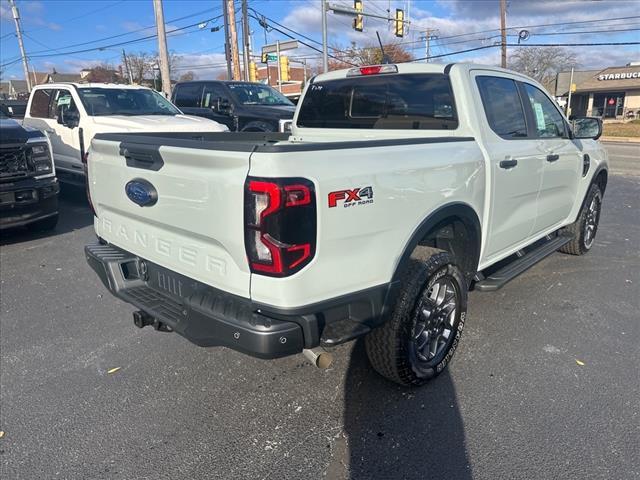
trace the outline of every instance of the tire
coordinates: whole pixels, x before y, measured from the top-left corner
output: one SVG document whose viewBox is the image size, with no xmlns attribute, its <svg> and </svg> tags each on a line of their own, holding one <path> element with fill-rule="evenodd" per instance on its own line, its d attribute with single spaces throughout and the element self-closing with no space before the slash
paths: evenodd
<svg viewBox="0 0 640 480">
<path fill-rule="evenodd" d="M 602 203 L 602 194 L 600 189 L 597 184 L 592 184 L 585 199 L 579 215 L 576 221 L 561 230 L 561 233 L 569 234 L 574 238 L 558 250 L 562 252 L 574 255 L 582 255 L 588 252 L 592 247 L 594 243 L 599 221 Z"/>
<path fill-rule="evenodd" d="M 53 230 L 56 226 L 58 222 L 59 214 L 54 215 L 46 218 L 33 223 L 30 228 L 35 231 L 40 231 L 40 232 Z"/>
<path fill-rule="evenodd" d="M 369 333 L 364 340 L 370 363 L 377 372 L 391 381 L 407 386 L 420 386 L 439 375 L 450 361 L 458 345 L 464 326 L 467 308 L 467 285 L 464 275 L 458 266 L 454 264 L 451 256 L 448 252 L 428 247 L 417 247 L 413 254 L 401 280 L 401 288 L 392 315 L 385 324 Z"/>
</svg>

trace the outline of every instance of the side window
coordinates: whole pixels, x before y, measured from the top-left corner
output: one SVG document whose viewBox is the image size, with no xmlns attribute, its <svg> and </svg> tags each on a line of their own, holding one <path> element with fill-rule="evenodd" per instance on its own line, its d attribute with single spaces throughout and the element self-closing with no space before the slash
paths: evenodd
<svg viewBox="0 0 640 480">
<path fill-rule="evenodd" d="M 523 138 L 527 137 L 527 129 L 524 110 L 518 90 L 515 81 L 507 78 L 487 76 L 477 76 L 476 80 L 489 125 L 494 132 L 505 139 Z"/>
<path fill-rule="evenodd" d="M 38 118 L 51 118 L 49 112 L 49 107 L 52 95 L 54 91 L 50 89 L 36 89 L 33 94 L 33 98 L 31 104 L 30 111 L 29 113 L 31 117 Z"/>
<path fill-rule="evenodd" d="M 200 107 L 200 103 L 202 90 L 202 84 L 197 83 L 193 84 L 187 83 L 188 84 L 183 84 L 178 87 L 175 97 L 175 105 L 179 107 L 196 108 Z"/>
<path fill-rule="evenodd" d="M 214 84 L 205 84 L 202 100 L 202 108 L 209 108 L 213 105 L 216 105 L 217 98 L 220 97 L 227 99 L 229 97 L 226 93 L 223 88 L 218 85 Z"/>
<path fill-rule="evenodd" d="M 551 100 L 540 90 L 531 84 L 523 83 L 532 108 L 535 121 L 535 125 L 538 136 L 542 138 L 549 138 L 564 137 L 566 133 L 564 120 L 562 116 Z"/>
</svg>

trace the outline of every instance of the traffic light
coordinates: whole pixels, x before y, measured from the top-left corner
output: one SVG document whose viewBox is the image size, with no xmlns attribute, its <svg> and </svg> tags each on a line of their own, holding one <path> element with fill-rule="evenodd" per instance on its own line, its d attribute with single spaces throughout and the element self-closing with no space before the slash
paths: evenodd
<svg viewBox="0 0 640 480">
<path fill-rule="evenodd" d="M 251 61 L 249 65 L 249 80 L 252 82 L 256 82 L 258 79 L 258 75 L 257 66 L 255 62 Z"/>
<path fill-rule="evenodd" d="M 404 35 L 404 11 L 401 9 L 396 9 L 395 20 L 395 36 L 399 37 L 403 37 Z"/>
<path fill-rule="evenodd" d="M 363 16 L 361 13 L 357 13 L 353 21 L 353 28 L 357 31 L 362 32 L 363 30 Z M 354 0 L 354 9 L 358 12 L 362 12 L 363 10 L 363 4 L 362 0 Z"/>
<path fill-rule="evenodd" d="M 281 82 L 284 82 L 289 81 L 290 76 L 290 72 L 289 59 L 287 56 L 283 56 L 281 55 L 279 59 L 280 63 L 280 66 Z"/>
<path fill-rule="evenodd" d="M 261 55 L 261 63 L 267 64 L 268 62 L 268 53 L 264 53 L 264 51 Z"/>
</svg>

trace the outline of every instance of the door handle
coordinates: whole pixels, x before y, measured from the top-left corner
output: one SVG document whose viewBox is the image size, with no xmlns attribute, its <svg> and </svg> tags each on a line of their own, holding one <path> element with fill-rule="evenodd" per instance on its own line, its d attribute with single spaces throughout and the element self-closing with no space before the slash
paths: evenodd
<svg viewBox="0 0 640 480">
<path fill-rule="evenodd" d="M 499 164 L 500 168 L 507 169 L 513 168 L 517 166 L 518 162 L 516 159 L 507 159 L 506 160 L 502 160 Z"/>
<path fill-rule="evenodd" d="M 549 162 L 554 162 L 558 160 L 560 158 L 558 154 L 549 154 L 548 156 L 547 154 L 546 160 Z"/>
</svg>

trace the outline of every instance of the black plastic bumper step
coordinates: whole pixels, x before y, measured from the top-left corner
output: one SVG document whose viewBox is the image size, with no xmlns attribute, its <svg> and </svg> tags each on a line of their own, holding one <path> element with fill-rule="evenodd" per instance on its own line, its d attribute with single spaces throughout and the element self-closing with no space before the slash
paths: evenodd
<svg viewBox="0 0 640 480">
<path fill-rule="evenodd" d="M 564 245 L 572 240 L 572 237 L 562 235 L 550 239 L 522 256 L 509 263 L 500 269 L 492 273 L 487 277 L 476 283 L 474 289 L 482 292 L 495 291 L 499 289 L 511 280 L 556 251 Z"/>
</svg>

